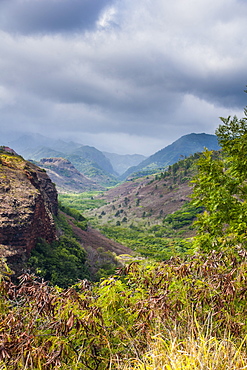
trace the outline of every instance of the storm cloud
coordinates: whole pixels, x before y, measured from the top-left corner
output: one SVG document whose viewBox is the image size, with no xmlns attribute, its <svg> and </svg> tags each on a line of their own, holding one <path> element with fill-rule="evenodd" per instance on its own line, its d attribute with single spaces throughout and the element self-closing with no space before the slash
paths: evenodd
<svg viewBox="0 0 247 370">
<path fill-rule="evenodd" d="M 0 11 L 1 28 L 8 32 L 15 32 L 23 34 L 30 34 L 41 33 L 41 34 L 74 32 L 93 28 L 102 10 L 110 3 L 109 0 L 0 0 Z"/>
<path fill-rule="evenodd" d="M 218 116 L 241 115 L 246 102 L 247 70 L 246 66 L 247 54 L 247 2 L 239 0 L 172 0 L 144 0 L 140 2 L 132 0 L 0 0 L 0 131 L 49 133 L 50 136 L 71 139 L 94 146 L 102 150 L 129 153 L 137 152 L 148 155 L 162 148 L 183 135 L 193 132 L 214 133 L 219 123 Z"/>
</svg>

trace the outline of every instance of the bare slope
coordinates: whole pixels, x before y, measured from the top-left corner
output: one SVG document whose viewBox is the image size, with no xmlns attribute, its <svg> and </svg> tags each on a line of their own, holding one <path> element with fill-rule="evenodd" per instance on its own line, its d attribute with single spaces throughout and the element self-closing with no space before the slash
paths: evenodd
<svg viewBox="0 0 247 370">
<path fill-rule="evenodd" d="M 92 277 L 94 278 L 97 274 L 100 268 L 104 267 L 110 263 L 116 267 L 119 265 L 119 261 L 116 258 L 116 256 L 123 255 L 133 255 L 134 253 L 131 249 L 108 238 L 95 229 L 88 227 L 87 230 L 83 230 L 77 226 L 76 226 L 73 218 L 69 216 L 64 214 L 66 217 L 73 230 L 74 234 L 79 242 L 86 252 L 87 264 Z"/>
<path fill-rule="evenodd" d="M 94 190 L 102 190 L 103 188 L 98 184 L 94 181 L 90 179 L 85 176 L 75 168 L 69 160 L 62 158 L 44 158 L 38 163 L 40 167 L 45 168 L 49 176 L 56 185 L 56 187 L 59 193 L 68 192 L 72 192 L 77 193 Z"/>
<path fill-rule="evenodd" d="M 97 217 L 99 223 L 117 225 L 121 224 L 126 225 L 136 224 L 140 222 L 144 223 L 148 223 L 148 225 L 161 223 L 165 216 L 174 212 L 181 208 L 184 203 L 190 200 L 192 189 L 190 185 L 190 180 L 195 170 L 193 165 L 196 155 L 192 157 L 171 166 L 169 171 L 163 173 L 130 180 L 114 188 L 109 190 L 99 197 L 106 200 L 107 204 L 95 210 L 88 211 L 88 216 Z"/>
</svg>

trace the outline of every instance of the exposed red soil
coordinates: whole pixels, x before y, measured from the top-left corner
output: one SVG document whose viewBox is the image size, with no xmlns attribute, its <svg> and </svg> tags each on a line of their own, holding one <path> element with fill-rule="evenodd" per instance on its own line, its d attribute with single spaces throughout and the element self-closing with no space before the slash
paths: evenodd
<svg viewBox="0 0 247 370">
<path fill-rule="evenodd" d="M 98 216 L 98 223 L 105 224 L 111 222 L 115 223 L 119 220 L 121 222 L 125 216 L 125 225 L 129 225 L 133 222 L 140 222 L 141 220 L 153 223 L 160 223 L 165 216 L 174 212 L 181 208 L 184 203 L 190 200 L 190 196 L 192 192 L 192 188 L 189 184 L 188 180 L 182 183 L 175 183 L 175 185 L 169 177 L 168 179 L 154 180 L 153 175 L 148 177 L 127 182 L 119 186 L 104 193 L 101 197 L 107 201 L 107 204 L 97 209 L 91 211 L 85 212 L 85 214 L 93 217 Z"/>
</svg>

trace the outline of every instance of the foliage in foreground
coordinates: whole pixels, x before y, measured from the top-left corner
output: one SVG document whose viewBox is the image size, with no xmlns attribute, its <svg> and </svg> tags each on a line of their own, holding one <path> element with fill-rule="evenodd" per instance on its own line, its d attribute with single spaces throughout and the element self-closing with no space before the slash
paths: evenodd
<svg viewBox="0 0 247 370">
<path fill-rule="evenodd" d="M 246 369 L 246 363 L 247 359 L 246 354 L 241 345 L 246 343 L 244 338 L 243 342 L 237 347 L 232 341 L 227 338 L 221 340 L 214 337 L 209 338 L 202 336 L 200 329 L 198 330 L 196 339 L 194 334 L 191 338 L 190 335 L 183 341 L 178 342 L 175 336 L 171 335 L 170 341 L 167 341 L 166 339 L 159 335 L 154 336 L 153 341 L 150 346 L 150 348 L 141 359 L 130 359 L 120 370 L 202 370 L 206 369 L 211 370 L 235 370 Z"/>
<path fill-rule="evenodd" d="M 209 255 L 195 255 L 186 261 L 179 258 L 174 258 L 162 263 L 146 264 L 145 262 L 133 263 L 123 268 L 119 274 L 94 285 L 85 280 L 66 290 L 53 287 L 28 275 L 21 276 L 19 285 L 15 285 L 5 277 L 0 283 L 0 364 L 2 369 L 14 370 L 23 369 L 79 369 L 167 369 L 242 369 L 247 365 L 246 338 L 247 293 L 246 284 L 247 269 L 246 252 L 240 249 L 232 251 L 213 252 Z M 219 365 L 219 355 L 222 361 Z"/>
<path fill-rule="evenodd" d="M 225 246 L 231 247 L 238 244 L 247 247 L 247 239 L 246 235 L 247 223 L 247 138 L 247 107 L 244 111 L 245 117 L 241 119 L 235 117 L 221 118 L 222 122 L 216 132 L 220 144 L 222 148 L 222 153 L 221 157 L 215 157 L 212 151 L 205 151 L 198 162 L 198 174 L 193 181 L 194 183 L 194 205 L 204 207 L 205 211 L 199 216 L 196 224 L 198 231 L 194 245 L 204 250 L 219 249 Z"/>
</svg>

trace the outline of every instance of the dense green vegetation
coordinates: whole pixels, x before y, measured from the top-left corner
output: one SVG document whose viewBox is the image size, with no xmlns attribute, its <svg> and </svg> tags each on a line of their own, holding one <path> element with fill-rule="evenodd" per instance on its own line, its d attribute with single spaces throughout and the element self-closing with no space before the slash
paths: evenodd
<svg viewBox="0 0 247 370">
<path fill-rule="evenodd" d="M 114 253 L 105 250 L 99 246 L 96 251 L 93 251 L 93 261 L 90 261 L 88 256 L 77 237 L 65 214 L 70 215 L 70 221 L 77 227 L 83 230 L 87 230 L 87 220 L 82 216 L 80 212 L 74 209 L 59 204 L 60 211 L 55 219 L 57 228 L 61 235 L 58 240 L 50 244 L 41 239 L 37 244 L 35 248 L 31 251 L 31 255 L 28 261 L 28 266 L 35 275 L 39 276 L 54 285 L 65 288 L 74 284 L 79 280 L 88 279 L 91 281 L 98 281 L 103 278 L 105 278 L 114 273 L 119 264 L 119 262 Z"/>
<path fill-rule="evenodd" d="M 75 238 L 63 235 L 59 239 L 59 241 L 54 242 L 51 244 L 46 243 L 44 240 L 40 240 L 32 251 L 29 261 L 29 265 L 36 274 L 55 285 L 65 288 L 73 284 L 80 279 L 89 278 L 89 273 L 86 266 L 86 254 L 82 247 L 75 239 Z"/>
<path fill-rule="evenodd" d="M 197 218 L 198 214 L 202 212 L 203 211 L 203 207 L 197 207 L 190 202 L 188 202 L 183 205 L 180 210 L 176 211 L 173 213 L 166 216 L 163 221 L 163 224 L 166 225 L 167 223 L 175 230 L 183 228 L 185 226 L 192 225 L 193 221 Z"/>
<path fill-rule="evenodd" d="M 168 166 L 164 172 L 164 169 L 155 175 L 155 180 L 159 180 L 164 179 L 170 177 L 172 177 L 173 183 L 182 183 L 186 181 L 191 178 L 191 173 L 194 173 L 197 168 L 196 163 L 196 161 L 200 158 L 201 154 L 201 153 L 196 152 L 188 157 L 189 158 L 183 157 L 177 162 L 173 164 Z"/>
<path fill-rule="evenodd" d="M 164 237 L 169 229 L 167 227 L 160 225 L 156 225 L 150 228 L 138 226 L 122 227 L 124 226 L 109 226 L 105 225 L 100 227 L 100 229 L 107 237 L 112 239 L 130 248 L 135 251 L 139 254 L 144 257 L 148 257 L 154 259 L 158 261 L 163 261 L 168 259 L 172 256 L 190 252 L 190 244 L 185 240 L 181 238 L 172 238 Z"/>
<path fill-rule="evenodd" d="M 29 266 L 34 273 L 55 285 L 65 288 L 73 284 L 80 279 L 89 278 L 90 276 L 86 263 L 86 252 L 78 242 L 73 232 L 72 228 L 68 223 L 65 217 L 60 212 L 56 219 L 57 227 L 62 234 L 59 238 L 60 239 L 50 244 L 41 239 L 40 240 L 32 251 L 28 263 Z M 78 224 L 86 222 L 84 221 L 77 221 Z M 75 215 L 79 218 L 78 214 Z"/>
<path fill-rule="evenodd" d="M 105 204 L 106 203 L 104 200 L 100 199 L 94 199 L 95 195 L 99 194 L 101 192 L 83 192 L 85 193 L 77 194 L 59 194 L 59 200 L 61 201 L 62 205 L 71 208 L 75 209 L 83 213 L 86 209 L 90 209 L 97 208 Z"/>
<path fill-rule="evenodd" d="M 74 224 L 79 227 L 83 230 L 86 230 L 88 221 L 87 220 L 77 209 L 71 208 L 62 204 L 63 203 L 59 202 L 59 209 L 63 212 L 70 216 L 74 219 Z"/>
</svg>

